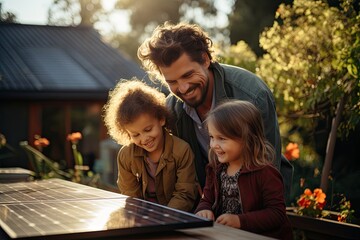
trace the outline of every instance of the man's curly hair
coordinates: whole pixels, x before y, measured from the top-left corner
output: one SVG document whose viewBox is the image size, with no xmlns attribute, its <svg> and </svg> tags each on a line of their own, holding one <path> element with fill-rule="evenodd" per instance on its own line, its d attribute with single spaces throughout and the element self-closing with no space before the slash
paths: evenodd
<svg viewBox="0 0 360 240">
<path fill-rule="evenodd" d="M 144 68 L 148 73 L 151 79 L 164 80 L 158 66 L 167 67 L 169 66 L 174 62 L 184 53 L 188 54 L 192 60 L 201 64 L 205 61 L 203 54 L 207 54 L 211 61 L 214 57 L 212 48 L 213 44 L 207 33 L 201 29 L 198 25 L 193 24 L 181 23 L 174 25 L 169 22 L 165 22 L 164 24 L 157 27 L 150 38 L 146 39 L 138 49 L 137 54 L 142 63 Z"/>
</svg>

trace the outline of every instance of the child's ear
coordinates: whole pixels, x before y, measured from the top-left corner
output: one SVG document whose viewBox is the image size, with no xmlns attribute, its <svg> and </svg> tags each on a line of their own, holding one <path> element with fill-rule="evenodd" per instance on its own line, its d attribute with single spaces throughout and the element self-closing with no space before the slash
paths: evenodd
<svg viewBox="0 0 360 240">
<path fill-rule="evenodd" d="M 161 118 L 160 121 L 161 126 L 164 127 L 166 122 L 166 119 L 165 118 Z"/>
</svg>

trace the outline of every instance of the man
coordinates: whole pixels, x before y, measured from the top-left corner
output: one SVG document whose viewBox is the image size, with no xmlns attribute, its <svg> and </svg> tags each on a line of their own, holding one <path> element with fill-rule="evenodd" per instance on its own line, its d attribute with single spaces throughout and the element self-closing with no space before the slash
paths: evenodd
<svg viewBox="0 0 360 240">
<path fill-rule="evenodd" d="M 275 164 L 283 176 L 285 187 L 285 196 L 289 197 L 293 169 L 291 164 L 281 154 L 281 142 L 276 112 L 275 102 L 272 93 L 263 81 L 256 75 L 242 68 L 221 64 L 215 61 L 212 55 L 212 41 L 204 31 L 199 26 L 183 23 L 175 24 L 166 23 L 155 29 L 152 36 L 144 41 L 138 50 L 138 56 L 151 78 L 158 79 L 166 82 L 171 92 L 167 99 L 167 105 L 173 111 L 176 118 L 176 126 L 173 133 L 189 143 L 195 154 L 195 163 L 197 176 L 202 189 L 205 184 L 205 167 L 208 162 L 209 137 L 204 123 L 207 113 L 218 104 L 227 99 L 236 99 L 250 101 L 261 111 L 265 130 L 266 137 L 276 150 L 276 160 Z"/>
</svg>

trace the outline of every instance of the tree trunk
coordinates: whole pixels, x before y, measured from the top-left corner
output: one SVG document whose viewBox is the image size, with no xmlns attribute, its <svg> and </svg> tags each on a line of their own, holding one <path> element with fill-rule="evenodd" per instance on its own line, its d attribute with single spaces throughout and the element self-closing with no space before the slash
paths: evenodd
<svg viewBox="0 0 360 240">
<path fill-rule="evenodd" d="M 337 130 L 339 125 L 341 121 L 342 111 L 343 113 L 345 102 L 345 94 L 340 100 L 340 102 L 338 103 L 335 115 L 332 120 L 331 130 L 330 131 L 326 150 L 326 154 L 324 164 L 322 171 L 322 174 L 320 188 L 324 191 L 322 192 L 326 192 L 328 186 L 328 182 L 330 174 L 334 152 L 337 135 Z"/>
</svg>

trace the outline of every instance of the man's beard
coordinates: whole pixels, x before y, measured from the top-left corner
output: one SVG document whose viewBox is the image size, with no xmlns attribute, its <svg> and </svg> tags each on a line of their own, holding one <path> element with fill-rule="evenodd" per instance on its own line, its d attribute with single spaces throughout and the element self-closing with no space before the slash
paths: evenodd
<svg viewBox="0 0 360 240">
<path fill-rule="evenodd" d="M 180 97 L 187 105 L 193 108 L 197 108 L 198 107 L 204 103 L 208 92 L 209 84 L 209 79 L 206 80 L 208 80 L 202 89 L 201 88 L 200 84 L 196 84 L 196 86 L 195 87 L 190 89 L 190 91 L 194 90 L 195 88 L 199 88 L 201 91 L 201 98 L 199 100 L 193 101 L 190 102 Z M 182 95 L 181 93 L 180 96 Z"/>
</svg>

